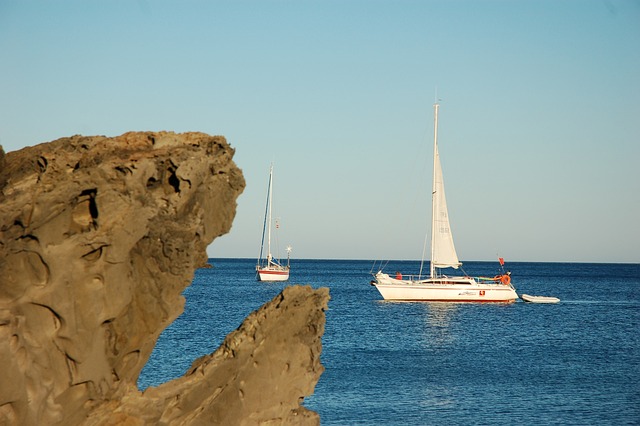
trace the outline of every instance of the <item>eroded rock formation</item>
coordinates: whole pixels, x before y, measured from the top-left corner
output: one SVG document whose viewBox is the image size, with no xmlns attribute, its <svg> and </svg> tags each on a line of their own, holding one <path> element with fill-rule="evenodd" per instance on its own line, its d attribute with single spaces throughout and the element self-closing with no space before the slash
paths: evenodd
<svg viewBox="0 0 640 426">
<path fill-rule="evenodd" d="M 198 360 L 185 376 L 140 394 L 135 383 L 161 332 L 184 310 L 183 289 L 191 283 L 195 269 L 206 263 L 206 246 L 215 238 L 229 231 L 235 213 L 236 199 L 245 187 L 242 174 L 232 161 L 233 151 L 223 138 L 199 133 L 144 132 L 128 133 L 115 138 L 74 136 L 0 155 L 0 424 L 40 425 L 177 424 L 253 424 L 272 421 L 292 424 L 319 423 L 318 416 L 300 405 L 301 399 L 311 393 L 322 371 L 319 359 L 328 291 L 293 286 L 253 315 L 213 354 Z"/>
</svg>

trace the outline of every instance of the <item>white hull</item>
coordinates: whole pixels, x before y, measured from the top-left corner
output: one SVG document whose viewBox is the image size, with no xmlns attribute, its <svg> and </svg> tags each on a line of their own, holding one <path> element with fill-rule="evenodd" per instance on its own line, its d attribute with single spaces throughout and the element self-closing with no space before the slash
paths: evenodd
<svg viewBox="0 0 640 426">
<path fill-rule="evenodd" d="M 264 268 L 256 268 L 258 279 L 259 281 L 270 282 L 281 282 L 289 280 L 289 267 L 266 267 Z"/>
<path fill-rule="evenodd" d="M 521 294 L 521 299 L 527 302 L 534 303 L 556 303 L 560 302 L 560 299 L 555 297 L 543 296 L 533 296 L 525 294 Z"/>
<path fill-rule="evenodd" d="M 375 281 L 371 283 L 378 289 L 384 300 L 409 301 L 432 301 L 455 302 L 513 302 L 519 297 L 511 285 L 507 285 L 495 283 L 478 283 L 473 278 L 463 277 L 448 277 L 431 280 L 412 281 L 408 280 L 394 279 L 383 273 L 375 274 Z"/>
</svg>

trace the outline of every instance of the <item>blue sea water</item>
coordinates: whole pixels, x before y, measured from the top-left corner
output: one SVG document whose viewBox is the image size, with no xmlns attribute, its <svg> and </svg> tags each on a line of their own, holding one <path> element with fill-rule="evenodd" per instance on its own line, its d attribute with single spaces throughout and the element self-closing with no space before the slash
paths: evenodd
<svg viewBox="0 0 640 426">
<path fill-rule="evenodd" d="M 300 284 L 331 288 L 321 360 L 325 368 L 312 396 L 305 399 L 304 405 L 320 414 L 322 425 L 495 425 L 528 424 L 589 425 L 640 425 L 640 264 L 530 263 L 520 262 L 506 263 L 518 293 L 560 297 L 561 303 L 552 305 L 531 304 L 520 301 L 510 304 L 399 303 L 382 301 L 376 289 L 369 284 L 373 262 L 340 260 L 293 260 L 290 283 L 258 283 L 254 276 L 255 259 L 209 259 L 214 268 L 198 270 L 191 286 L 185 290 L 185 312 L 163 333 L 138 383 L 141 390 L 182 375 L 195 358 L 214 351 L 228 333 L 237 328 L 246 316 L 279 293 L 285 285 Z M 492 275 L 499 271 L 497 262 L 466 262 L 465 271 L 472 275 Z M 417 273 L 419 262 L 407 261 L 386 264 L 385 272 Z"/>
</svg>

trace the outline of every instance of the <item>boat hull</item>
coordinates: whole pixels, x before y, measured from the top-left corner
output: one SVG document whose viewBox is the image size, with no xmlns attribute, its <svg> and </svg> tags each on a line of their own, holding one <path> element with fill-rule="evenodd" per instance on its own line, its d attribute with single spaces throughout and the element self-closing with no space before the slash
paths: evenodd
<svg viewBox="0 0 640 426">
<path fill-rule="evenodd" d="M 523 294 L 519 297 L 526 302 L 533 303 L 549 303 L 551 304 L 560 302 L 560 299 L 556 297 L 544 296 L 533 296 L 531 295 Z"/>
<path fill-rule="evenodd" d="M 428 280 L 420 281 L 414 281 L 391 279 L 385 274 L 375 275 L 376 280 L 372 283 L 380 293 L 384 300 L 407 301 L 475 302 L 513 302 L 519 297 L 512 285 L 478 283 L 471 278 L 464 277 L 448 279 L 432 282 Z"/>
<path fill-rule="evenodd" d="M 258 280 L 266 282 L 281 282 L 289 280 L 289 268 L 258 268 L 256 271 Z"/>
</svg>

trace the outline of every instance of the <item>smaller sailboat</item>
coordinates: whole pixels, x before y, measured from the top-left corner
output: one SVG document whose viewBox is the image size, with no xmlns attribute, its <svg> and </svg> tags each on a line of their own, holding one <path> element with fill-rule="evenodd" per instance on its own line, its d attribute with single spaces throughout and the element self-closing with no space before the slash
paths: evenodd
<svg viewBox="0 0 640 426">
<path fill-rule="evenodd" d="M 437 137 L 438 133 L 438 112 L 439 106 L 437 102 L 434 106 L 434 143 L 433 166 L 432 201 L 431 245 L 430 275 L 427 279 L 420 275 L 416 276 L 404 276 L 398 271 L 394 277 L 380 271 L 374 274 L 374 280 L 370 283 L 375 286 L 385 300 L 410 301 L 484 302 L 513 302 L 519 297 L 511 283 L 510 272 L 490 278 L 463 276 L 449 276 L 442 274 L 440 270 L 446 268 L 458 269 L 462 264 L 459 260 L 454 245 L 449 220 L 443 181 L 443 176 L 438 149 Z M 499 262 L 503 267 L 503 258 Z"/>
<path fill-rule="evenodd" d="M 256 277 L 259 281 L 270 282 L 275 282 L 286 281 L 289 279 L 291 246 L 287 246 L 287 265 L 281 264 L 279 260 L 273 256 L 271 252 L 272 221 L 272 201 L 273 179 L 273 163 L 270 168 L 267 198 L 265 211 L 265 215 L 260 252 L 256 267 Z M 265 249 L 265 235 L 266 237 L 266 252 Z"/>
</svg>

